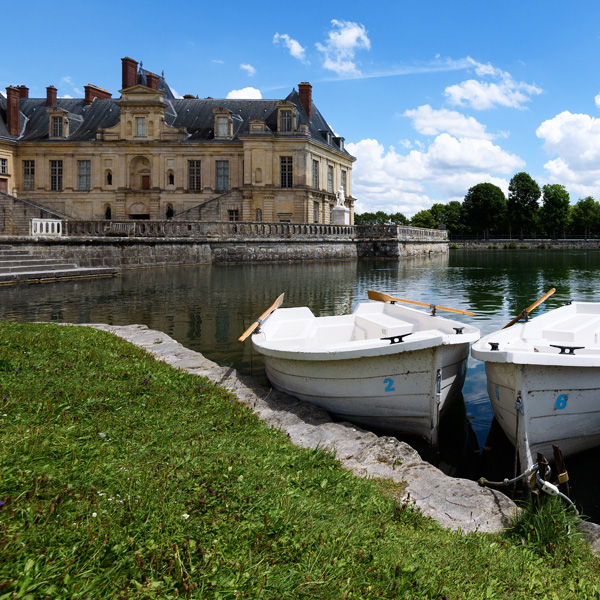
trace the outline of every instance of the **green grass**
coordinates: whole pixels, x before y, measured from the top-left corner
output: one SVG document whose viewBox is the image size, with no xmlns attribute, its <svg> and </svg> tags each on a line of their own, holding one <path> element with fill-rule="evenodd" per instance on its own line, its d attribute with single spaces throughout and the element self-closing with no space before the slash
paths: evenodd
<svg viewBox="0 0 600 600">
<path fill-rule="evenodd" d="M 548 546 L 542 552 L 521 535 L 458 534 L 443 529 L 408 503 L 398 503 L 399 487 L 388 481 L 362 480 L 343 470 L 330 453 L 294 447 L 285 433 L 266 426 L 231 395 L 203 379 L 173 369 L 110 334 L 86 328 L 36 324 L 0 324 L 0 599 L 237 598 L 291 599 L 318 598 L 503 599 L 518 598 L 579 599 L 600 598 L 599 563 L 575 537 L 558 555 Z"/>
</svg>

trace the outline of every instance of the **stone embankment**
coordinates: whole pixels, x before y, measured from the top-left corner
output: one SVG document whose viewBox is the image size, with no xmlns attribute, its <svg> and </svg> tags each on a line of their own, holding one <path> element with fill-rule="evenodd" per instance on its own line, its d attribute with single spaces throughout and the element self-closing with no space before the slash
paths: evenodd
<svg viewBox="0 0 600 600">
<path fill-rule="evenodd" d="M 186 348 L 164 333 L 149 329 L 144 325 L 115 326 L 103 324 L 92 324 L 88 326 L 110 332 L 147 351 L 156 358 L 172 366 L 209 379 L 235 394 L 240 401 L 249 406 L 267 423 L 286 432 L 292 441 L 299 446 L 331 450 L 335 453 L 343 467 L 362 477 L 387 478 L 399 483 L 402 494 L 399 500 L 413 502 L 423 513 L 448 528 L 465 532 L 497 532 L 507 528 L 518 507 L 500 491 L 481 487 L 474 481 L 449 477 L 432 465 L 422 460 L 416 451 L 407 444 L 392 437 L 381 437 L 349 423 L 334 423 L 324 410 L 290 396 L 262 386 L 255 378 L 241 375 L 231 368 L 221 367 L 201 354 Z M 593 550 L 600 555 L 600 525 L 585 522 L 584 526 Z"/>
</svg>

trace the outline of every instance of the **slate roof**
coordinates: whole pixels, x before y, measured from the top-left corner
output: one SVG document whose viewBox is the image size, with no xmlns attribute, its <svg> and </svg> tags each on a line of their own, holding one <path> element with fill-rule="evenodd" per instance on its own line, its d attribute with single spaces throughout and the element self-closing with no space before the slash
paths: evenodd
<svg viewBox="0 0 600 600">
<path fill-rule="evenodd" d="M 98 128 L 108 128 L 118 124 L 120 116 L 120 108 L 116 103 L 118 98 L 97 98 L 87 107 L 82 99 L 58 98 L 52 107 L 63 109 L 69 119 L 69 136 L 65 139 L 49 140 L 49 124 L 45 97 L 20 99 L 20 122 L 22 134 L 18 137 L 9 135 L 6 125 L 6 99 L 0 94 L 0 138 L 24 142 L 47 141 L 95 141 Z M 159 89 L 164 92 L 166 124 L 176 128 L 184 127 L 189 134 L 184 143 L 214 140 L 214 108 L 224 108 L 232 112 L 233 123 L 233 140 L 248 133 L 251 120 L 260 120 L 266 123 L 269 135 L 277 130 L 277 99 L 185 99 L 175 98 L 163 77 L 159 77 Z M 314 104 L 312 106 L 312 123 L 308 118 L 300 102 L 298 91 L 294 90 L 284 99 L 295 104 L 298 122 L 308 124 L 311 138 L 334 149 L 340 149 L 332 130 Z M 140 69 L 138 73 L 138 83 L 145 85 L 147 71 Z M 328 144 L 327 132 L 332 139 Z"/>
</svg>

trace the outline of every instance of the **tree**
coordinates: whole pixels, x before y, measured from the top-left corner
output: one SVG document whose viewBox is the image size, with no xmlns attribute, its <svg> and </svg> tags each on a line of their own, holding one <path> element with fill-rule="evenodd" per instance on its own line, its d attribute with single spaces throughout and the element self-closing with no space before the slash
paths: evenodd
<svg viewBox="0 0 600 600">
<path fill-rule="evenodd" d="M 389 222 L 392 224 L 396 225 L 405 226 L 409 224 L 409 219 L 403 214 L 399 212 L 395 212 L 397 213 L 392 213 L 389 217 Z"/>
<path fill-rule="evenodd" d="M 597 233 L 600 226 L 600 205 L 590 196 L 579 200 L 575 205 L 571 207 L 571 227 L 574 233 L 583 233 L 586 239 L 592 232 Z"/>
<path fill-rule="evenodd" d="M 429 210 L 421 210 L 412 217 L 410 224 L 415 227 L 429 228 L 432 229 L 436 228 L 436 222 L 434 218 Z"/>
<path fill-rule="evenodd" d="M 482 183 L 474 186 L 469 189 L 465 197 L 463 204 L 463 209 L 465 218 L 473 233 L 482 232 L 487 239 L 491 230 L 501 227 L 506 215 L 506 199 L 501 189 L 493 184 L 489 183 Z"/>
<path fill-rule="evenodd" d="M 537 213 L 539 208 L 538 201 L 541 195 L 540 189 L 537 183 L 526 172 L 520 172 L 513 176 L 509 184 L 509 192 L 507 206 L 508 212 L 509 226 L 514 225 L 520 232 L 520 237 L 522 238 L 525 227 L 530 231 L 535 231 Z"/>
<path fill-rule="evenodd" d="M 403 214 L 398 212 L 390 215 L 382 211 L 378 211 L 375 213 L 367 212 L 360 214 L 355 214 L 354 221 L 355 225 L 385 225 L 389 224 L 396 225 L 406 225 L 410 222 Z"/>
<path fill-rule="evenodd" d="M 445 227 L 449 234 L 460 234 L 464 233 L 465 227 L 462 221 L 462 206 L 460 202 L 456 201 L 452 201 L 447 204 L 437 203 L 433 204 L 429 210 L 437 224 L 438 228 L 442 226 Z"/>
<path fill-rule="evenodd" d="M 557 184 L 543 185 L 543 204 L 540 210 L 540 222 L 546 233 L 551 234 L 554 239 L 557 233 L 564 235 L 569 223 L 570 207 L 570 197 L 564 186 Z"/>
</svg>

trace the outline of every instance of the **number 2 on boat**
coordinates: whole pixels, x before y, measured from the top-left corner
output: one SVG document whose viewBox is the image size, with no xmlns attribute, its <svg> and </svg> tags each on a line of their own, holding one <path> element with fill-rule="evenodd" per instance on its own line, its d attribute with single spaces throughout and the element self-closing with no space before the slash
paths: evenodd
<svg viewBox="0 0 600 600">
<path fill-rule="evenodd" d="M 391 378 L 387 378 L 385 379 L 384 380 L 384 384 L 386 384 L 385 391 L 388 392 L 395 391 L 393 379 Z"/>
</svg>

